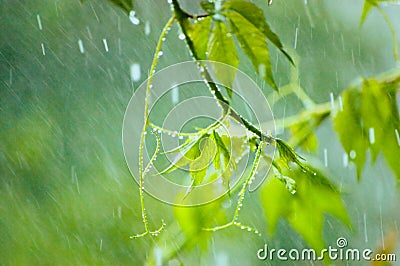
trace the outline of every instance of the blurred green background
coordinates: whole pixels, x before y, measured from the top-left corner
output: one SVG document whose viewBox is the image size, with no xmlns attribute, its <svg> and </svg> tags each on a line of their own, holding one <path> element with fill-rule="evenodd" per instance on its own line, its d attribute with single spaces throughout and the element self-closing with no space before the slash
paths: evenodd
<svg viewBox="0 0 400 266">
<path fill-rule="evenodd" d="M 163 238 L 146 237 L 132 241 L 129 236 L 143 231 L 137 186 L 130 174 L 124 160 L 121 142 L 121 132 L 124 110 L 135 89 L 146 79 L 159 33 L 171 14 L 167 1 L 134 1 L 134 8 L 140 21 L 139 25 L 132 24 L 126 14 L 106 1 L 24 1 L 2 0 L 0 4 L 0 199 L 0 264 L 10 265 L 83 264 L 93 265 L 128 264 L 141 265 L 159 249 L 154 247 L 174 246 L 174 239 L 167 236 L 177 230 L 173 207 L 146 196 L 151 224 L 157 227 L 163 218 L 170 227 Z M 300 83 L 316 102 L 327 102 L 331 92 L 336 96 L 354 80 L 379 74 L 395 67 L 390 29 L 377 11 L 372 11 L 363 27 L 359 25 L 363 1 L 288 1 L 276 0 L 270 8 L 262 1 L 254 1 L 264 9 L 268 21 L 290 52 L 299 58 Z M 351 231 L 330 216 L 326 218 L 324 236 L 327 243 L 333 244 L 339 236 L 345 236 L 353 247 L 378 249 L 387 231 L 398 232 L 400 202 L 393 175 L 380 157 L 374 166 L 366 166 L 362 181 L 357 183 L 354 165 L 344 168 L 342 162 L 343 151 L 329 121 L 316 131 L 320 142 L 319 153 L 305 156 L 318 163 L 323 160 L 323 150 L 327 148 L 329 163 L 326 172 L 344 193 L 343 199 L 353 222 Z M 183 247 L 168 263 L 174 265 L 181 263 L 192 265 L 267 265 L 256 258 L 256 251 L 266 243 L 276 247 L 306 247 L 304 240 L 282 220 L 274 237 L 264 234 L 261 238 L 235 227 L 212 234 L 208 249 Z M 179 33 L 175 25 L 167 38 L 159 68 L 190 59 L 183 42 L 177 38 Z M 248 195 L 241 215 L 242 220 L 266 232 L 266 225 L 257 191 Z M 283 85 L 289 81 L 289 66 L 281 54 L 272 49 L 273 71 L 278 84 Z M 297 99 L 288 96 L 272 107 L 277 116 L 296 114 L 301 106 Z M 400 36 L 400 6 L 383 6 Z M 254 74 L 250 63 L 243 58 L 240 68 L 252 77 L 262 86 L 261 80 Z M 132 81 L 130 66 L 135 63 L 140 64 L 141 76 L 139 81 Z M 182 5 L 192 13 L 201 12 L 196 1 L 181 1 Z M 265 94 L 272 92 L 265 87 Z"/>
</svg>

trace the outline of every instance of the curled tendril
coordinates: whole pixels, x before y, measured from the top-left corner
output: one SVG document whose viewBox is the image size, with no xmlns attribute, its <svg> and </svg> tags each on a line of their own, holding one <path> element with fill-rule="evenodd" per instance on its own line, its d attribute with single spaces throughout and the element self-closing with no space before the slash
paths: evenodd
<svg viewBox="0 0 400 266">
<path fill-rule="evenodd" d="M 150 121 L 148 121 L 149 126 L 158 131 L 169 135 L 174 135 L 184 137 L 194 137 L 204 135 L 204 134 L 215 130 L 219 128 L 224 121 L 229 117 L 229 114 L 225 112 L 218 120 L 206 128 L 200 129 L 196 132 L 192 133 L 185 133 L 169 130 L 159 126 L 155 124 Z"/>
<path fill-rule="evenodd" d="M 153 77 L 159 57 L 158 55 L 161 50 L 164 41 L 171 27 L 175 20 L 175 16 L 172 16 L 166 24 L 163 29 L 158 42 L 153 59 L 146 89 L 144 115 L 144 121 L 139 147 L 139 173 L 140 177 L 139 186 L 139 193 L 142 216 L 142 221 L 145 229 L 144 233 L 136 235 L 130 238 L 137 238 L 145 236 L 150 234 L 155 236 L 157 232 L 161 232 L 165 226 L 164 220 L 162 221 L 162 225 L 159 230 L 154 231 L 150 231 L 149 228 L 146 212 L 144 200 L 144 181 L 145 171 L 148 170 L 154 160 L 159 148 L 157 147 L 155 153 L 147 166 L 143 170 L 143 152 L 145 140 L 145 133 L 149 124 L 149 98 Z M 159 146 L 159 139 L 158 144 L 157 146 Z"/>
<path fill-rule="evenodd" d="M 159 152 L 160 144 L 160 139 L 157 133 L 153 131 L 150 133 L 153 134 L 156 138 L 156 145 L 155 150 L 152 157 L 144 170 L 144 173 L 147 173 L 150 169 L 157 156 Z"/>
<path fill-rule="evenodd" d="M 249 175 L 243 184 L 241 189 L 239 193 L 239 197 L 233 218 L 231 221 L 223 225 L 208 228 L 204 228 L 201 230 L 208 231 L 216 231 L 220 230 L 225 229 L 231 226 L 236 226 L 243 230 L 247 230 L 247 231 L 255 233 L 260 236 L 262 236 L 261 235 L 258 230 L 250 226 L 244 225 L 242 223 L 238 222 L 239 214 L 245 197 L 245 193 L 248 187 L 251 183 L 255 176 L 261 159 L 262 149 L 263 144 L 264 146 L 264 141 L 261 141 L 258 146 L 256 152 L 254 161 Z"/>
<path fill-rule="evenodd" d="M 166 224 L 164 220 L 161 220 L 162 223 L 158 230 L 152 231 L 146 231 L 143 233 L 131 236 L 130 235 L 130 239 L 136 239 L 146 236 L 146 235 L 157 236 L 165 229 Z"/>
</svg>

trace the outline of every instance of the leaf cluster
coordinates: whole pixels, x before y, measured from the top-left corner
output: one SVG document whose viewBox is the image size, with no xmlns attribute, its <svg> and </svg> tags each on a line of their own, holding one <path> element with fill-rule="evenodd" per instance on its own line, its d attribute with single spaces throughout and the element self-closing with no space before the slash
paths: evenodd
<svg viewBox="0 0 400 266">
<path fill-rule="evenodd" d="M 161 173 L 164 174 L 169 173 L 175 170 L 187 167 L 191 176 L 192 182 L 190 187 L 187 193 L 188 193 L 196 186 L 202 184 L 207 175 L 206 181 L 211 182 L 221 177 L 224 185 L 229 189 L 229 182 L 232 174 L 236 169 L 236 158 L 241 157 L 244 151 L 244 139 L 237 137 L 230 137 L 213 130 L 213 131 L 194 138 L 189 138 L 180 146 L 176 149 L 170 152 L 175 153 L 179 153 L 173 163 L 165 170 Z"/>
<path fill-rule="evenodd" d="M 266 20 L 262 10 L 253 3 L 242 0 L 230 0 L 221 5 L 211 2 L 202 2 L 202 6 L 209 16 L 198 18 L 192 23 L 182 10 L 176 9 L 184 32 L 188 39 L 194 57 L 198 60 L 206 60 L 221 62 L 237 68 L 239 64 L 237 46 L 240 47 L 250 60 L 255 70 L 274 90 L 278 90 L 273 77 L 269 51 L 267 40 L 268 40 L 283 53 L 292 64 L 292 59 L 284 49 L 279 37 L 273 32 Z M 220 82 L 230 87 L 235 77 L 235 70 L 229 71 L 218 69 L 218 65 L 214 65 L 213 68 L 215 75 Z"/>
<path fill-rule="evenodd" d="M 338 134 L 341 142 L 351 161 L 356 164 L 358 177 L 360 178 L 367 156 L 367 150 L 371 152 L 373 162 L 377 159 L 378 155 L 382 153 L 387 163 L 392 169 L 400 181 L 400 157 L 399 148 L 400 144 L 399 133 L 400 126 L 399 111 L 396 101 L 396 96 L 400 83 L 400 76 L 394 77 L 387 77 L 383 80 L 371 79 L 364 79 L 362 83 L 345 91 L 342 95 L 343 100 L 342 107 L 334 119 L 335 130 Z"/>
</svg>

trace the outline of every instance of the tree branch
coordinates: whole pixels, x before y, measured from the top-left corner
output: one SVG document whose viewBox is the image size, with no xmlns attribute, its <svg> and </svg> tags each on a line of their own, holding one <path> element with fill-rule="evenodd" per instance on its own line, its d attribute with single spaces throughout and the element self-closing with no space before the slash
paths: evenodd
<svg viewBox="0 0 400 266">
<path fill-rule="evenodd" d="M 224 112 L 225 113 L 229 113 L 229 115 L 240 123 L 248 130 L 256 135 L 263 141 L 271 145 L 275 143 L 275 138 L 262 132 L 234 110 L 230 106 L 229 100 L 225 98 L 216 84 L 212 79 L 210 74 L 207 69 L 203 65 L 204 71 L 202 74 L 205 79 L 206 84 L 209 88 L 212 94 L 214 94 L 218 101 L 223 102 L 220 105 Z M 191 18 L 191 16 L 181 9 L 178 0 L 172 0 L 172 8 L 175 14 L 178 23 L 185 37 L 186 42 L 194 60 L 199 63 L 199 67 L 202 67 L 199 62 L 201 60 L 197 54 L 193 43 L 189 36 L 187 29 L 188 18 Z"/>
</svg>

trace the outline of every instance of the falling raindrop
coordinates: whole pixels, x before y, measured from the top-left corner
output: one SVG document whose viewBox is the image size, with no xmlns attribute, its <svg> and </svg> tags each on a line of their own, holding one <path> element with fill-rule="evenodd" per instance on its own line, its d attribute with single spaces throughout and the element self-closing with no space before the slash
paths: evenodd
<svg viewBox="0 0 400 266">
<path fill-rule="evenodd" d="M 102 39 L 104 47 L 106 52 L 109 52 L 108 44 L 106 39 Z"/>
<path fill-rule="evenodd" d="M 148 21 L 145 22 L 144 32 L 146 36 L 150 35 L 151 31 L 151 29 L 150 22 Z"/>
<path fill-rule="evenodd" d="M 182 33 L 180 33 L 178 37 L 180 40 L 184 40 L 185 39 L 185 35 Z"/>
<path fill-rule="evenodd" d="M 399 117 L 400 115 L 400 89 L 398 89 L 396 95 L 396 101 Z"/>
<path fill-rule="evenodd" d="M 342 97 L 340 96 L 338 96 L 339 108 L 340 111 L 343 111 L 343 104 Z"/>
<path fill-rule="evenodd" d="M 175 86 L 177 87 L 174 87 L 171 91 L 171 99 L 173 104 L 177 104 L 179 101 L 179 87 Z"/>
<path fill-rule="evenodd" d="M 346 167 L 348 166 L 348 158 L 349 160 L 348 155 L 347 153 L 344 153 L 342 159 L 343 166 Z"/>
<path fill-rule="evenodd" d="M 141 76 L 141 72 L 140 65 L 137 63 L 133 63 L 132 65 L 131 63 L 130 70 L 131 80 L 134 82 L 136 82 L 140 80 Z"/>
<path fill-rule="evenodd" d="M 258 67 L 258 71 L 261 77 L 264 78 L 266 74 L 266 69 L 264 64 L 259 64 Z"/>
<path fill-rule="evenodd" d="M 363 214 L 364 224 L 364 234 L 365 242 L 368 243 L 368 239 L 367 224 L 367 217 L 366 213 Z"/>
<path fill-rule="evenodd" d="M 121 218 L 122 216 L 122 207 L 120 206 L 118 206 L 117 210 L 117 214 L 118 218 Z"/>
<path fill-rule="evenodd" d="M 397 129 L 395 129 L 395 133 L 398 145 L 399 147 L 400 145 L 400 138 L 399 133 Z"/>
<path fill-rule="evenodd" d="M 11 87 L 13 79 L 13 75 L 12 68 L 10 68 L 9 74 L 10 72 L 9 77 L 9 84 Z"/>
<path fill-rule="evenodd" d="M 374 128 L 370 127 L 372 128 L 369 128 L 369 138 L 370 144 L 374 144 L 375 143 L 375 139 Z"/>
<path fill-rule="evenodd" d="M 324 149 L 324 163 L 325 167 L 328 167 L 328 154 L 327 149 Z"/>
<path fill-rule="evenodd" d="M 298 27 L 296 27 L 295 33 L 294 48 L 295 50 L 297 47 L 298 33 Z"/>
<path fill-rule="evenodd" d="M 92 39 L 93 39 L 91 32 L 89 27 L 88 26 L 86 27 L 88 34 L 89 38 Z"/>
<path fill-rule="evenodd" d="M 131 12 L 130 10 L 129 17 L 129 18 L 132 23 L 132 24 L 137 25 L 141 24 L 140 23 L 140 20 L 135 16 L 136 14 L 136 12 L 132 10 Z"/>
<path fill-rule="evenodd" d="M 82 54 L 84 53 L 84 49 L 82 40 L 80 39 L 79 38 L 78 43 L 79 49 Z"/>
<path fill-rule="evenodd" d="M 154 250 L 155 265 L 157 266 L 161 266 L 162 264 L 162 249 L 158 247 L 157 246 Z M 156 235 L 155 233 L 154 235 Z"/>
<path fill-rule="evenodd" d="M 43 43 L 41 43 L 42 54 L 45 55 L 46 55 L 45 48 Z"/>
<path fill-rule="evenodd" d="M 333 92 L 330 92 L 330 99 L 331 109 L 334 110 L 335 106 L 334 100 L 334 96 Z"/>
<path fill-rule="evenodd" d="M 382 245 L 382 249 L 385 250 L 385 240 L 384 236 L 383 223 L 382 210 L 382 206 L 379 206 L 380 223 L 381 241 Z"/>
<path fill-rule="evenodd" d="M 39 29 L 40 30 L 44 29 L 42 28 L 42 24 L 41 19 L 39 14 L 37 14 L 37 21 Z"/>
</svg>

